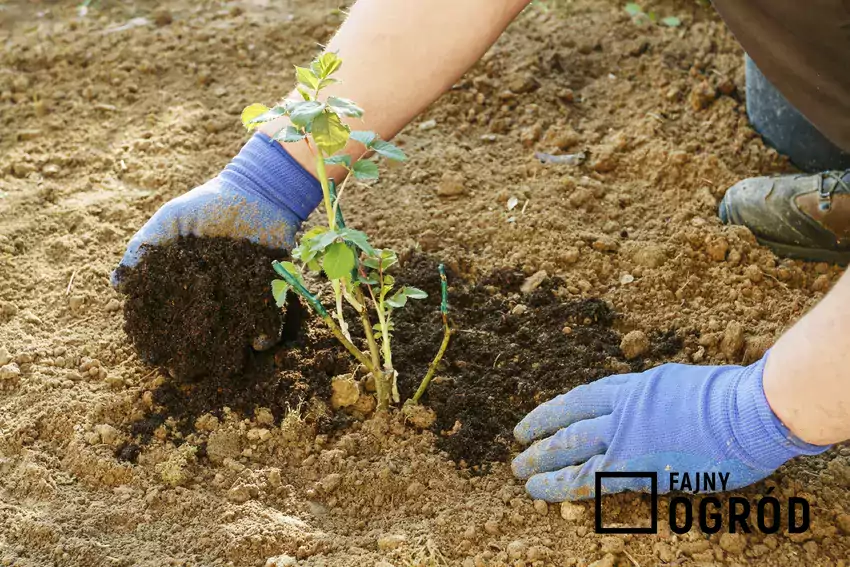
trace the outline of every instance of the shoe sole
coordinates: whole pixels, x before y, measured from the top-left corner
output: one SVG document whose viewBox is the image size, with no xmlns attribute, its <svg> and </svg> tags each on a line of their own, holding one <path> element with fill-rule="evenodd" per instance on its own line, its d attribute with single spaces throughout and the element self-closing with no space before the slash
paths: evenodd
<svg viewBox="0 0 850 567">
<path fill-rule="evenodd" d="M 757 237 L 756 240 L 761 244 L 771 249 L 778 255 L 782 257 L 796 259 L 813 262 L 823 262 L 845 266 L 850 262 L 850 251 L 834 251 L 822 249 L 815 249 L 779 243 Z"/>
</svg>

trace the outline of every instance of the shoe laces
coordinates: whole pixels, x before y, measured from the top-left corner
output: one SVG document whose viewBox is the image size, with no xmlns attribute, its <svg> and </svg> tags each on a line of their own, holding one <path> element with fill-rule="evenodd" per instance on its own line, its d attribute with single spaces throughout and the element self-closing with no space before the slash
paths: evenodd
<svg viewBox="0 0 850 567">
<path fill-rule="evenodd" d="M 831 208 L 832 195 L 841 187 L 846 193 L 850 194 L 850 185 L 844 177 L 850 177 L 850 168 L 842 172 L 836 171 L 830 171 L 821 173 L 821 180 L 820 187 L 818 192 L 819 196 L 819 201 L 818 206 L 821 211 L 829 211 Z M 834 181 L 827 189 L 827 181 L 832 180 Z"/>
</svg>

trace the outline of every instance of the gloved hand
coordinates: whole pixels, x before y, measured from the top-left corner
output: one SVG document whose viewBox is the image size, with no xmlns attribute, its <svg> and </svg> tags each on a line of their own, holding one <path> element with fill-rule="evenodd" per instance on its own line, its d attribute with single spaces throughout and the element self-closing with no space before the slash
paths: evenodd
<svg viewBox="0 0 850 567">
<path fill-rule="evenodd" d="M 257 133 L 251 139 L 216 178 L 164 204 L 131 239 L 120 265 L 131 268 L 137 264 L 143 251 L 142 245 L 161 245 L 173 241 L 179 236 L 222 236 L 236 238 L 245 238 L 272 248 L 288 248 L 293 244 L 295 235 L 301 224 L 323 199 L 320 183 L 299 164 L 276 142 L 263 133 Z"/>
<path fill-rule="evenodd" d="M 516 426 L 514 435 L 521 444 L 544 438 L 515 458 L 512 464 L 514 475 L 527 480 L 526 489 L 533 498 L 552 502 L 593 498 L 595 489 L 595 471 L 658 471 L 658 493 L 670 492 L 670 472 L 707 472 L 730 473 L 726 489 L 743 487 L 766 477 L 782 464 L 795 456 L 817 454 L 828 448 L 808 444 L 799 439 L 782 424 L 768 405 L 762 385 L 762 376 L 766 357 L 750 366 L 694 366 L 666 364 L 642 373 L 610 376 L 577 388 L 537 407 Z M 603 483 L 604 493 L 647 490 L 647 480 L 607 478 Z"/>
</svg>

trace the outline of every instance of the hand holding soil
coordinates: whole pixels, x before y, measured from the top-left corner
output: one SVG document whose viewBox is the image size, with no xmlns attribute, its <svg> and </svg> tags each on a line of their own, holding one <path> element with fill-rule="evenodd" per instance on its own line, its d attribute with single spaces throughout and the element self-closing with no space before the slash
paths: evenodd
<svg viewBox="0 0 850 567">
<path fill-rule="evenodd" d="M 299 166 L 280 145 L 261 133 L 255 135 L 227 167 L 212 180 L 170 201 L 160 208 L 131 239 L 120 265 L 126 268 L 136 267 L 146 247 L 161 246 L 175 242 L 178 237 L 225 237 L 249 240 L 272 249 L 289 249 L 294 241 L 296 231 L 322 198 L 318 182 Z"/>
</svg>

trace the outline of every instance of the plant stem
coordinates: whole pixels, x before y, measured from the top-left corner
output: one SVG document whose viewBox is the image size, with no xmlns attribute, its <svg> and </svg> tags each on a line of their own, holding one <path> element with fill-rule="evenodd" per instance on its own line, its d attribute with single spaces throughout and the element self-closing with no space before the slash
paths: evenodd
<svg viewBox="0 0 850 567">
<path fill-rule="evenodd" d="M 448 320 L 448 297 L 447 280 L 444 265 L 440 264 L 438 268 L 441 280 L 441 313 L 444 329 L 444 336 L 440 347 L 435 357 L 432 361 L 425 376 L 421 382 L 416 392 L 412 398 L 412 403 L 418 403 L 420 399 L 427 389 L 436 371 L 438 365 L 448 346 L 451 335 L 451 330 Z"/>
<path fill-rule="evenodd" d="M 316 160 L 317 174 L 319 178 L 323 193 L 323 197 L 328 221 L 328 225 L 331 231 L 336 230 L 335 211 L 332 201 L 332 192 L 331 181 L 327 178 L 325 159 L 321 149 L 317 147 Z M 336 310 L 336 316 L 340 326 L 341 331 L 346 337 L 350 337 L 347 325 L 345 321 L 342 306 L 342 295 L 341 282 L 337 281 L 331 281 L 334 293 Z"/>
<path fill-rule="evenodd" d="M 351 175 L 351 170 L 349 170 L 340 186 L 339 192 L 337 194 L 332 186 L 330 192 L 333 203 L 332 214 L 333 222 L 339 224 L 341 228 L 345 227 L 342 213 L 340 210 L 340 202 L 341 196 Z"/>
<path fill-rule="evenodd" d="M 344 335 L 331 316 L 318 299 L 305 288 L 298 279 L 285 270 L 279 262 L 275 261 L 272 264 L 274 269 L 290 286 L 293 290 L 306 300 L 311 307 L 323 320 L 334 335 L 352 355 L 372 373 L 380 372 L 380 364 L 375 364 Z"/>
<path fill-rule="evenodd" d="M 380 372 L 380 368 L 375 366 L 366 355 L 355 346 L 351 342 L 341 331 L 330 316 L 326 315 L 323 320 L 331 330 L 334 335 L 356 359 L 374 375 L 376 372 Z"/>
<path fill-rule="evenodd" d="M 333 207 L 330 195 L 329 181 L 327 176 L 325 162 L 322 150 L 317 147 L 316 158 L 316 163 L 317 173 L 323 192 L 323 198 L 328 221 L 328 225 L 331 230 L 335 230 L 335 223 L 333 215 Z"/>
<path fill-rule="evenodd" d="M 372 325 L 366 308 L 365 310 L 365 300 L 362 290 L 358 286 L 355 293 L 358 301 L 364 307 L 360 312 L 361 320 L 371 357 L 372 361 L 373 373 L 376 383 L 376 387 L 378 399 L 378 405 L 380 409 L 386 409 L 389 404 L 389 394 L 387 387 L 385 375 L 381 368 L 379 350 L 372 331 Z"/>
<path fill-rule="evenodd" d="M 332 280 L 331 282 L 335 297 L 336 311 L 336 317 L 343 334 L 350 339 L 350 335 L 347 324 L 345 321 L 343 313 L 343 305 L 342 282 L 339 280 Z"/>
</svg>

